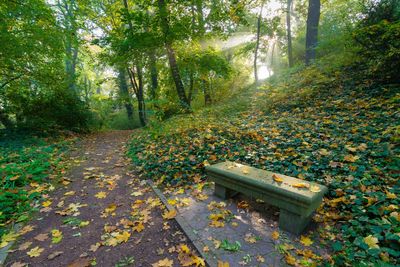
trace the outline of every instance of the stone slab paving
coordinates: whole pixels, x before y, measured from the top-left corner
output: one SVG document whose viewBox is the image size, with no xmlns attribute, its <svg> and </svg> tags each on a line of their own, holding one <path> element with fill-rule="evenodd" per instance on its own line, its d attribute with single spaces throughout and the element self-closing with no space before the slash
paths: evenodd
<svg viewBox="0 0 400 267">
<path fill-rule="evenodd" d="M 178 214 L 175 218 L 201 255 L 211 267 L 218 266 L 218 261 L 228 262 L 231 267 L 238 266 L 288 266 L 282 248 L 287 249 L 290 255 L 295 255 L 299 251 L 312 251 L 313 255 L 329 255 L 328 251 L 322 244 L 318 236 L 317 225 L 314 221 L 307 227 L 303 234 L 313 239 L 313 245 L 305 247 L 300 242 L 300 237 L 278 229 L 279 210 L 266 204 L 239 194 L 231 199 L 224 201 L 214 195 L 214 186 L 212 182 L 204 187 L 200 195 L 191 189 L 179 190 L 171 192 L 167 190 L 163 192 L 152 185 L 169 209 L 177 208 Z M 222 227 L 212 227 L 210 217 L 211 213 L 217 213 L 221 210 L 210 211 L 209 207 L 212 202 L 219 203 L 223 202 L 226 206 L 222 210 L 230 210 L 232 214 Z M 238 241 L 241 246 L 240 250 L 233 252 L 223 249 L 220 243 L 227 240 L 231 243 Z M 272 236 L 279 232 L 279 238 Z M 254 238 L 249 242 L 249 236 Z M 186 204 L 180 206 L 182 202 Z"/>
<path fill-rule="evenodd" d="M 259 204 L 253 201 L 252 206 L 258 209 L 251 211 L 244 209 L 238 209 L 237 203 L 243 200 L 252 202 L 241 195 L 227 201 L 223 201 L 217 197 L 213 195 L 214 188 L 210 187 L 203 190 L 202 194 L 206 195 L 207 199 L 200 200 L 194 196 L 190 189 L 179 195 L 171 194 L 166 194 L 166 197 L 162 197 L 166 203 L 167 199 L 185 199 L 190 205 L 181 206 L 177 205 L 178 214 L 177 219 L 183 229 L 210 266 L 217 266 L 217 261 L 229 262 L 231 266 L 285 266 L 283 257 L 276 249 L 277 242 L 271 237 L 271 233 L 277 230 L 278 215 L 277 210 L 264 204 Z M 232 218 L 230 222 L 226 222 L 224 227 L 220 227 L 216 228 L 209 225 L 210 221 L 209 217 L 212 212 L 208 207 L 211 202 L 226 203 L 224 209 L 232 212 Z M 223 242 L 223 240 L 227 240 L 231 243 L 238 241 L 241 245 L 240 250 L 233 252 L 227 251 L 221 248 L 216 248 L 219 242 Z M 246 237 L 251 235 L 256 238 L 256 243 L 250 243 L 245 241 Z"/>
</svg>

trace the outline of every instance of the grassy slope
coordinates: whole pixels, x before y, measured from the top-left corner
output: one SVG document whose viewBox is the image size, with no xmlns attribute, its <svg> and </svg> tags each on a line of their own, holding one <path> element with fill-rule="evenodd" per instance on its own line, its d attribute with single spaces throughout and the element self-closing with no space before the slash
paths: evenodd
<svg viewBox="0 0 400 267">
<path fill-rule="evenodd" d="M 334 263 L 338 265 L 360 263 L 370 264 L 374 262 L 399 264 L 400 251 L 399 170 L 399 118 L 398 109 L 400 101 L 399 86 L 378 86 L 350 71 L 324 73 L 317 69 L 309 69 L 281 78 L 277 78 L 256 89 L 252 89 L 227 103 L 186 116 L 179 116 L 163 123 L 154 125 L 134 136 L 130 153 L 136 164 L 140 166 L 146 176 L 164 184 L 179 185 L 199 182 L 205 179 L 203 167 L 226 159 L 249 164 L 253 166 L 328 185 L 329 191 L 323 207 L 316 216 L 316 220 L 323 222 L 325 230 L 320 233 L 332 246 Z"/>
</svg>

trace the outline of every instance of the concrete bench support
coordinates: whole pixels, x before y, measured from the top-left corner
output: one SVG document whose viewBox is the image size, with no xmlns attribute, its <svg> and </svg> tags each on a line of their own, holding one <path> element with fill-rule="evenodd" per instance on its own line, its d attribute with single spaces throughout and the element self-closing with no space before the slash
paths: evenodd
<svg viewBox="0 0 400 267">
<path fill-rule="evenodd" d="M 251 197 L 264 200 L 268 204 L 278 207 L 280 210 L 279 224 L 280 228 L 289 232 L 296 234 L 300 234 L 311 220 L 313 212 L 319 207 L 322 202 L 323 195 L 327 192 L 327 188 L 322 185 L 305 181 L 299 179 L 254 168 L 244 165 L 227 161 L 206 167 L 206 171 L 210 179 L 215 182 L 215 195 L 223 199 L 231 198 L 238 192 L 242 193 Z M 304 185 L 299 187 L 299 184 Z"/>
</svg>

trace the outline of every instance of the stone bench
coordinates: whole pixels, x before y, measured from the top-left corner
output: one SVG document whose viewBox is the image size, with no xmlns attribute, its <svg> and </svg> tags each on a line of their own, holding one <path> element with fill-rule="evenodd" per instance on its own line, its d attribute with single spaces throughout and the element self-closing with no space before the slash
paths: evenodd
<svg viewBox="0 0 400 267">
<path fill-rule="evenodd" d="M 210 179 L 215 182 L 215 195 L 221 198 L 226 199 L 231 197 L 236 193 L 240 192 L 252 198 L 260 199 L 271 205 L 278 207 L 280 209 L 279 222 L 279 228 L 295 234 L 300 234 L 307 225 L 311 218 L 314 211 L 319 207 L 322 202 L 323 195 L 327 192 L 327 187 L 322 185 L 275 173 L 232 162 L 227 161 L 206 167 L 206 171 Z"/>
</svg>

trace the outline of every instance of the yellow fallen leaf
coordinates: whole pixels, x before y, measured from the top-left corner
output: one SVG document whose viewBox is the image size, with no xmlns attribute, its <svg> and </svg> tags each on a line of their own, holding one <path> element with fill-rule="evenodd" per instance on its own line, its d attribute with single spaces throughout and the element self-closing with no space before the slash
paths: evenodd
<svg viewBox="0 0 400 267">
<path fill-rule="evenodd" d="M 305 246 L 309 246 L 313 244 L 313 242 L 309 237 L 305 236 L 301 236 L 300 240 L 300 244 L 301 243 Z"/>
<path fill-rule="evenodd" d="M 189 248 L 186 244 L 182 244 L 180 247 L 180 251 L 184 253 L 189 254 L 190 253 L 190 249 Z"/>
<path fill-rule="evenodd" d="M 42 202 L 42 206 L 45 207 L 49 207 L 52 203 L 52 201 L 51 200 L 47 200 L 47 201 Z"/>
<path fill-rule="evenodd" d="M 126 242 L 130 239 L 128 238 L 132 235 L 129 232 L 125 231 L 121 232 L 123 233 L 119 233 L 114 237 L 117 239 L 119 243 L 124 242 Z"/>
<path fill-rule="evenodd" d="M 60 242 L 61 241 L 63 237 L 62 232 L 56 229 L 55 229 L 51 231 L 52 235 L 52 243 L 56 244 Z"/>
<path fill-rule="evenodd" d="M 218 267 L 230 267 L 230 266 L 228 262 L 218 261 Z"/>
<path fill-rule="evenodd" d="M 175 206 L 177 203 L 177 199 L 169 199 L 167 200 L 168 204 L 169 204 L 173 206 Z"/>
<path fill-rule="evenodd" d="M 280 235 L 278 231 L 273 231 L 271 235 L 271 238 L 275 240 L 277 240 L 278 239 Z"/>
<path fill-rule="evenodd" d="M 82 221 L 81 223 L 80 221 L 79 227 L 83 227 L 89 225 L 90 222 L 88 221 Z"/>
<path fill-rule="evenodd" d="M 292 265 L 292 266 L 296 264 L 296 259 L 290 254 L 286 254 L 285 259 L 287 264 Z"/>
<path fill-rule="evenodd" d="M 131 196 L 135 196 L 136 197 L 144 195 L 143 194 L 143 193 L 139 191 L 134 191 L 136 192 L 131 193 Z"/>
<path fill-rule="evenodd" d="M 111 213 L 115 211 L 116 209 L 116 204 L 110 204 L 105 210 L 106 213 Z"/>
<path fill-rule="evenodd" d="M 204 251 L 205 253 L 209 252 L 209 248 L 210 247 L 207 246 L 203 247 L 202 251 L 203 249 L 203 253 Z"/>
<path fill-rule="evenodd" d="M 377 248 L 378 249 L 379 247 L 378 242 L 379 244 L 378 238 L 375 237 L 371 235 L 370 235 L 366 237 L 365 236 L 364 241 L 369 247 L 371 249 Z"/>
<path fill-rule="evenodd" d="M 292 184 L 293 187 L 298 188 L 309 188 L 309 184 L 303 183 L 295 183 L 297 184 Z"/>
<path fill-rule="evenodd" d="M 107 194 L 106 192 L 102 191 L 98 192 L 95 196 L 96 198 L 101 199 L 106 198 Z"/>
<path fill-rule="evenodd" d="M 197 267 L 202 266 L 200 267 L 206 266 L 205 263 L 204 259 L 195 255 L 192 255 L 193 264 Z"/>
<path fill-rule="evenodd" d="M 152 264 L 152 267 L 172 267 L 173 265 L 173 260 L 171 260 L 167 258 L 160 260 L 157 262 Z"/>
<path fill-rule="evenodd" d="M 69 191 L 64 194 L 66 196 L 71 196 L 75 194 L 75 191 Z"/>
<path fill-rule="evenodd" d="M 345 161 L 348 162 L 354 162 L 358 160 L 359 158 L 358 156 L 354 156 L 349 154 L 350 155 L 346 155 L 344 158 Z"/>
<path fill-rule="evenodd" d="M 314 185 L 310 187 L 310 191 L 316 193 L 321 191 L 320 187 L 315 185 Z"/>
<path fill-rule="evenodd" d="M 145 228 L 143 224 L 141 223 L 143 222 L 140 222 L 136 224 L 132 229 L 133 231 L 140 232 L 144 230 Z"/>
<path fill-rule="evenodd" d="M 165 219 L 169 220 L 175 218 L 177 214 L 177 212 L 174 208 L 173 210 L 165 212 L 165 213 L 161 216 Z"/>
<path fill-rule="evenodd" d="M 275 174 L 273 174 L 272 177 L 274 181 L 279 183 L 283 182 L 283 179 L 277 175 Z"/>
<path fill-rule="evenodd" d="M 27 252 L 27 256 L 28 255 L 31 257 L 36 257 L 40 256 L 40 255 L 44 250 L 44 249 L 37 246 L 36 247 L 31 249 L 31 250 Z"/>
<path fill-rule="evenodd" d="M 4 234 L 1 238 L 0 248 L 2 248 L 8 245 L 9 242 L 12 241 L 16 240 L 16 238 L 20 235 L 14 232 L 9 232 L 8 234 Z"/>
<path fill-rule="evenodd" d="M 257 255 L 256 259 L 258 262 L 263 263 L 265 262 L 265 258 L 260 255 Z"/>
</svg>

